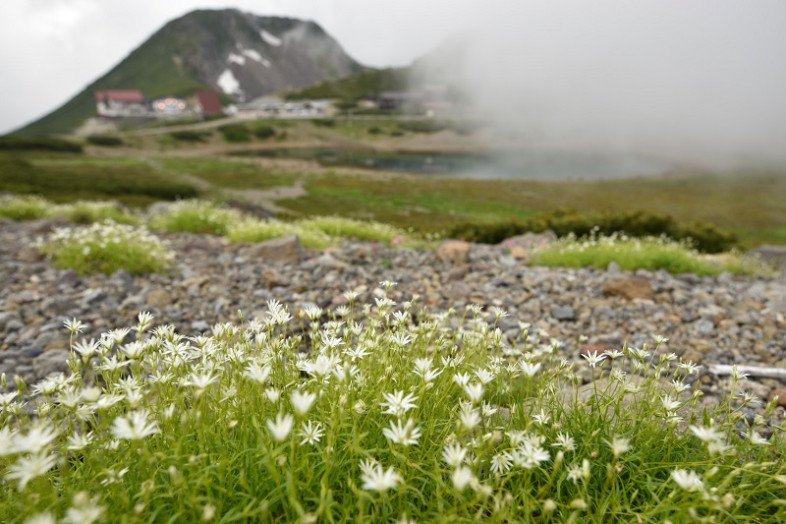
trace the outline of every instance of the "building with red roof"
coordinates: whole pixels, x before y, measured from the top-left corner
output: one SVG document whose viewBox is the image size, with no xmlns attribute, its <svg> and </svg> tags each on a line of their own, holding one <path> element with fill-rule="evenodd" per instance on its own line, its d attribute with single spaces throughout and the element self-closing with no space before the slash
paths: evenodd
<svg viewBox="0 0 786 524">
<path fill-rule="evenodd" d="M 145 116 L 148 112 L 147 103 L 145 98 L 141 91 L 135 90 L 104 90 L 95 92 L 95 96 L 97 112 L 100 117 L 109 118 L 116 118 L 140 116 Z"/>
<path fill-rule="evenodd" d="M 218 94 L 213 91 L 197 91 L 194 95 L 192 106 L 196 113 L 206 117 L 213 116 L 222 115 L 225 113 Z"/>
</svg>

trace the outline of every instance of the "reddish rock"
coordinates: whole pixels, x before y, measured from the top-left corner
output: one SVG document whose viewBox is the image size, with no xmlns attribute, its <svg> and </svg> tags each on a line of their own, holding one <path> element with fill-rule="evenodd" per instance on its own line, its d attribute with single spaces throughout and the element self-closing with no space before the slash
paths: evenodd
<svg viewBox="0 0 786 524">
<path fill-rule="evenodd" d="M 447 240 L 440 245 L 437 252 L 437 256 L 439 260 L 450 262 L 452 264 L 466 264 L 469 260 L 470 244 L 464 241 L 454 240 Z"/>
<path fill-rule="evenodd" d="M 616 279 L 608 281 L 604 284 L 602 292 L 606 296 L 615 296 L 622 297 L 628 300 L 637 299 L 644 299 L 653 300 L 654 296 L 654 292 L 651 284 L 648 279 L 640 278 L 625 278 L 623 279 Z"/>
<path fill-rule="evenodd" d="M 597 355 L 601 355 L 613 350 L 614 349 L 606 345 L 600 344 L 587 344 L 582 347 L 580 351 L 580 355 L 588 355 L 597 353 Z"/>
<path fill-rule="evenodd" d="M 786 389 L 775 389 L 770 392 L 768 396 L 768 402 L 773 401 L 777 396 L 777 404 L 782 407 L 786 407 Z"/>
</svg>

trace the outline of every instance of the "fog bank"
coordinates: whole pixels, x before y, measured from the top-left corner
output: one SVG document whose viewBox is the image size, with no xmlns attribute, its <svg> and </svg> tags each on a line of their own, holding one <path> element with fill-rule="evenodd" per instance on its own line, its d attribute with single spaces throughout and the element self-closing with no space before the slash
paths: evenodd
<svg viewBox="0 0 786 524">
<path fill-rule="evenodd" d="M 712 1 L 684 0 L 672 2 L 606 0 L 584 1 L 517 2 L 493 0 L 478 9 L 474 24 L 459 34 L 428 62 L 431 83 L 456 82 L 469 94 L 475 109 L 523 147 L 570 149 L 664 155 L 678 159 L 711 163 L 744 160 L 786 160 L 786 30 L 786 1 Z"/>
</svg>

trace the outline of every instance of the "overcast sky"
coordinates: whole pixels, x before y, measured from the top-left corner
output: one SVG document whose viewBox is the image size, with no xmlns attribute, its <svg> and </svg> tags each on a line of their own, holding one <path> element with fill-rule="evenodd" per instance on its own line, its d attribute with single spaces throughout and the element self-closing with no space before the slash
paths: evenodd
<svg viewBox="0 0 786 524">
<path fill-rule="evenodd" d="M 786 0 L 153 0 L 0 0 L 0 132 L 11 130 L 54 109 L 112 67 L 168 21 L 196 8 L 235 7 L 261 15 L 286 15 L 318 21 L 355 59 L 372 66 L 405 65 L 456 34 L 471 45 L 463 67 L 450 72 L 461 78 L 487 113 L 515 122 L 526 139 L 622 149 L 701 150 L 714 154 L 724 152 L 764 154 L 786 157 Z"/>
</svg>

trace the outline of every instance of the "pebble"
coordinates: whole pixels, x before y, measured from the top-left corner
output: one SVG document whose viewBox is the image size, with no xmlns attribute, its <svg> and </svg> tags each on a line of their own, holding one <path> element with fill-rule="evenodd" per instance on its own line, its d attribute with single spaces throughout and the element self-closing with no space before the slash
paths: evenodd
<svg viewBox="0 0 786 524">
<path fill-rule="evenodd" d="M 137 312 L 149 309 L 155 316 L 154 324 L 172 324 L 185 335 L 199 335 L 218 322 L 238 322 L 238 310 L 247 319 L 266 310 L 266 301 L 275 298 L 294 311 L 308 303 L 330 310 L 346 304 L 343 292 L 358 291 L 357 303 L 373 305 L 383 280 L 398 281 L 389 296 L 398 303 L 417 297 L 434 312 L 454 308 L 461 313 L 466 306 L 499 307 L 508 314 L 501 328 L 510 341 L 519 336 L 519 321 L 562 341 L 565 358 L 578 359 L 581 349 L 589 344 L 618 349 L 623 344 L 654 347 L 654 334 L 670 338 L 662 349 L 706 366 L 711 363 L 782 367 L 786 362 L 786 282 L 782 276 L 746 278 L 725 274 L 715 278 L 647 271 L 625 272 L 611 264 L 607 270 L 529 267 L 521 257 L 511 256 L 512 245 L 481 245 L 455 241 L 443 244 L 440 252 L 389 247 L 378 243 L 350 241 L 322 252 L 304 249 L 292 237 L 281 242 L 286 253 L 278 258 L 267 246 L 234 245 L 217 236 L 186 234 L 163 234 L 176 253 L 176 268 L 168 274 L 133 276 L 121 270 L 112 275 L 78 276 L 74 271 L 54 269 L 47 260 L 20 256 L 37 236 L 48 233 L 55 225 L 52 221 L 4 222 L 0 232 L 0 370 L 33 382 L 54 371 L 67 371 L 68 333 L 62 326 L 63 320 L 75 318 L 87 324 L 79 339 L 98 338 L 104 330 L 135 325 Z M 786 382 L 750 378 L 745 390 L 765 401 L 786 389 Z M 724 383 L 706 373 L 700 380 L 715 395 L 721 397 Z"/>
</svg>

